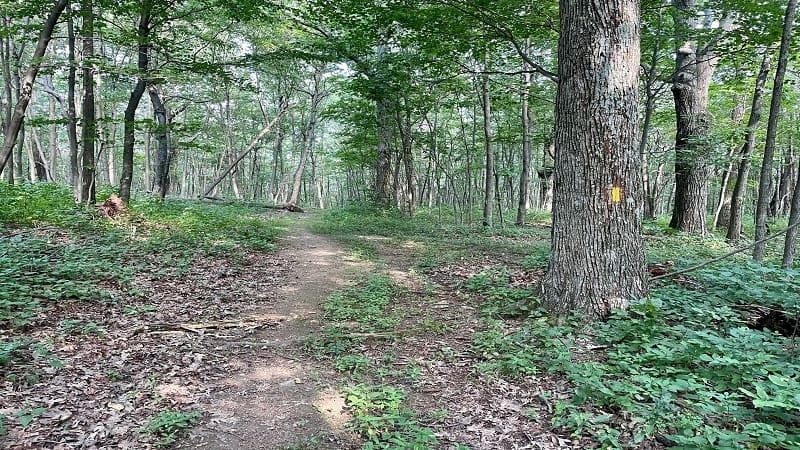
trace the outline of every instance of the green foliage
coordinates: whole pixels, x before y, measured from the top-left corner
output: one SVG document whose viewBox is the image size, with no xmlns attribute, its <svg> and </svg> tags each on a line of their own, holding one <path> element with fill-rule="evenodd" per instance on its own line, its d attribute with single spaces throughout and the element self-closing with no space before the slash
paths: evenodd
<svg viewBox="0 0 800 450">
<path fill-rule="evenodd" d="M 334 366 L 338 371 L 347 373 L 356 378 L 357 378 L 365 374 L 372 366 L 372 362 L 370 358 L 362 355 L 344 355 L 334 359 Z"/>
<path fill-rule="evenodd" d="M 398 450 L 402 449 L 413 450 L 421 450 L 435 448 L 437 441 L 431 429 L 420 426 L 414 413 L 403 406 L 407 395 L 403 390 L 390 386 L 369 386 L 361 385 L 345 389 L 345 399 L 353 417 L 353 426 L 365 439 L 363 450 Z"/>
<path fill-rule="evenodd" d="M 189 201 L 185 202 L 173 201 L 167 202 L 153 201 L 134 205 L 135 211 L 141 214 L 145 223 L 151 231 L 148 239 L 144 244 L 144 250 L 181 253 L 187 251 L 201 250 L 209 254 L 224 254 L 240 248 L 271 251 L 276 250 L 275 241 L 285 228 L 285 224 L 275 220 L 265 220 L 263 213 L 254 207 L 210 205 L 201 202 Z"/>
<path fill-rule="evenodd" d="M 157 439 L 155 445 L 159 447 L 166 447 L 170 446 L 183 434 L 190 428 L 197 424 L 200 418 L 200 414 L 196 412 L 185 412 L 165 410 L 150 419 L 146 426 L 141 429 L 141 431 L 150 435 Z"/>
<path fill-rule="evenodd" d="M 336 292 L 328 298 L 323 307 L 326 318 L 336 322 L 349 321 L 355 321 L 359 323 L 362 331 L 378 331 L 391 329 L 397 322 L 398 318 L 384 315 L 384 310 L 397 293 L 398 287 L 385 276 L 374 275 L 369 277 L 362 283 L 355 287 Z"/>
<path fill-rule="evenodd" d="M 48 410 L 45 408 L 39 408 L 18 410 L 15 414 L 22 427 L 26 427 L 35 420 L 35 418 L 43 414 Z"/>
<path fill-rule="evenodd" d="M 484 270 L 468 279 L 465 284 L 466 288 L 481 294 L 486 299 L 481 305 L 481 311 L 485 316 L 504 317 L 519 317 L 527 315 L 539 305 L 539 299 L 535 297 L 531 290 L 509 287 L 511 272 L 502 268 L 493 268 Z"/>
<path fill-rule="evenodd" d="M 69 187 L 50 183 L 43 183 L 12 185 L 5 183 L 0 183 L 0 225 L 11 226 L 15 227 L 53 225 L 68 228 L 91 227 L 95 225 L 91 220 L 91 211 L 80 205 L 75 205 Z"/>
<path fill-rule="evenodd" d="M 387 331 L 392 330 L 399 320 L 397 316 L 385 314 L 385 309 L 397 295 L 399 287 L 392 283 L 390 279 L 384 276 L 372 275 L 356 286 L 338 291 L 329 296 L 323 306 L 326 319 L 335 322 L 327 326 L 321 335 L 313 337 L 306 342 L 306 347 L 320 356 L 342 356 L 358 343 L 363 341 L 363 337 L 353 335 L 353 333 L 366 333 Z"/>
<path fill-rule="evenodd" d="M 273 250 L 276 238 L 284 229 L 283 222 L 262 218 L 253 208 L 213 206 L 197 202 L 152 202 L 134 205 L 128 217 L 114 221 L 100 220 L 95 210 L 75 206 L 69 188 L 47 183 L 15 185 L 0 184 L 0 225 L 15 229 L 0 241 L 0 325 L 19 327 L 36 320 L 38 311 L 63 301 L 116 302 L 126 295 L 136 295 L 130 284 L 136 271 L 150 271 L 175 270 L 171 266 L 187 266 L 196 257 L 203 254 L 237 255 L 248 249 Z M 141 256 L 158 252 L 166 262 L 146 259 Z M 86 329 L 81 332 L 99 334 L 103 331 Z"/>
</svg>

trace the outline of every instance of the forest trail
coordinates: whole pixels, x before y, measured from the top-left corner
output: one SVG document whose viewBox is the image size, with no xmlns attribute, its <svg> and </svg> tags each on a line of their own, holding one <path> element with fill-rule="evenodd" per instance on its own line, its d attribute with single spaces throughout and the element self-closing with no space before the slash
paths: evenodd
<svg viewBox="0 0 800 450">
<path fill-rule="evenodd" d="M 291 262 L 292 268 L 284 283 L 278 287 L 276 301 L 264 305 L 260 314 L 278 322 L 278 326 L 258 331 L 244 346 L 251 350 L 234 356 L 229 364 L 236 369 L 230 376 L 215 382 L 209 398 L 200 405 L 208 416 L 204 424 L 196 428 L 181 448 L 226 449 L 280 449 L 323 448 L 340 449 L 356 447 L 357 438 L 344 428 L 349 418 L 344 408 L 344 399 L 337 390 L 330 371 L 306 354 L 302 348 L 304 339 L 319 330 L 323 301 L 331 293 L 348 285 L 358 273 L 368 268 L 367 263 L 349 260 L 340 246 L 331 239 L 310 232 L 305 223 L 309 216 L 301 216 L 283 243 L 278 257 Z"/>
</svg>

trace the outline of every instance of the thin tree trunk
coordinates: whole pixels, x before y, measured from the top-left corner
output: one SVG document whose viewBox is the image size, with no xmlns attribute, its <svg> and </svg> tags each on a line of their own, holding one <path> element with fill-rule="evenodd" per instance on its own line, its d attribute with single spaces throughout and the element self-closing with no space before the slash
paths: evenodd
<svg viewBox="0 0 800 450">
<path fill-rule="evenodd" d="M 490 81 L 488 75 L 483 75 L 481 85 L 481 97 L 482 95 L 485 147 L 485 189 L 484 194 L 483 227 L 493 227 L 493 213 L 495 197 L 495 182 L 494 178 L 495 170 L 495 158 L 493 142 L 493 132 L 491 122 L 491 114 L 492 110 L 490 89 Z"/>
<path fill-rule="evenodd" d="M 753 253 L 753 259 L 762 263 L 766 249 L 766 243 L 764 239 L 767 234 L 767 217 L 771 188 L 772 171 L 779 114 L 780 114 L 785 73 L 787 68 L 794 17 L 797 4 L 797 0 L 789 0 L 786 10 L 778 62 L 773 86 L 764 152 L 764 157 L 761 170 L 757 204 L 756 209 L 755 245 Z"/>
<path fill-rule="evenodd" d="M 70 182 L 73 188 L 73 193 L 75 200 L 79 200 L 81 187 L 81 179 L 80 162 L 78 152 L 77 119 L 76 106 L 77 64 L 76 53 L 76 39 L 73 20 L 70 15 L 67 22 L 68 30 L 68 57 L 70 65 L 68 75 L 67 114 L 67 132 L 69 143 L 70 175 Z"/>
<path fill-rule="evenodd" d="M 299 162 L 294 174 L 292 190 L 288 203 L 293 204 L 298 204 L 306 162 L 313 149 L 316 133 L 317 120 L 321 103 L 326 94 L 322 85 L 322 68 L 318 67 L 315 71 L 313 83 L 314 85 L 311 94 L 310 107 L 308 119 L 303 134 L 303 143 Z"/>
<path fill-rule="evenodd" d="M 798 227 L 793 227 L 788 230 L 786 236 L 784 244 L 784 249 L 782 259 L 782 268 L 789 269 L 793 267 L 798 233 Z M 799 159 L 796 172 L 796 183 L 794 189 L 794 194 L 792 200 L 789 220 L 789 224 L 792 225 L 800 221 L 800 161 Z"/>
<path fill-rule="evenodd" d="M 55 181 L 58 164 L 58 135 L 55 121 L 56 119 L 56 101 L 52 96 L 48 96 L 48 104 L 49 108 L 48 110 L 50 123 L 48 127 L 49 131 L 49 172 L 51 177 L 51 181 Z"/>
<path fill-rule="evenodd" d="M 762 110 L 764 88 L 770 68 L 770 54 L 765 52 L 756 82 L 750 114 L 748 121 L 745 142 L 739 155 L 737 179 L 732 192 L 729 223 L 726 236 L 728 240 L 735 241 L 741 237 L 744 208 L 744 202 L 751 164 L 751 158 L 755 145 L 755 137 Z"/>
<path fill-rule="evenodd" d="M 529 100 L 531 85 L 531 75 L 528 71 L 529 67 L 526 61 L 523 65 L 523 89 L 521 97 L 522 144 L 522 165 L 519 188 L 520 193 L 516 221 L 516 225 L 521 226 L 525 225 L 525 218 L 528 206 L 530 202 L 530 185 L 531 163 L 532 149 L 531 128 L 531 117 L 529 105 Z M 526 53 L 529 51 L 530 43 L 526 40 L 525 45 Z"/>
<path fill-rule="evenodd" d="M 153 185 L 153 191 L 159 198 L 164 199 L 169 189 L 169 169 L 171 161 L 172 152 L 170 138 L 168 115 L 166 108 L 156 87 L 151 85 L 148 92 L 153 108 L 157 126 L 156 137 L 158 144 L 156 155 L 155 177 Z"/>
<path fill-rule="evenodd" d="M 127 203 L 131 196 L 131 187 L 133 178 L 135 137 L 135 121 L 136 111 L 147 86 L 147 74 L 149 63 L 149 37 L 151 29 L 151 15 L 153 4 L 153 0 L 144 0 L 141 4 L 141 11 L 137 29 L 137 82 L 130 94 L 123 118 L 123 137 L 122 170 L 120 181 L 120 198 Z M 145 186 L 149 183 L 150 175 L 149 164 L 149 136 L 146 135 L 145 145 L 146 149 L 145 176 Z"/>
<path fill-rule="evenodd" d="M 78 202 L 95 203 L 95 178 L 96 174 L 95 145 L 97 129 L 94 87 L 94 75 L 91 61 L 94 55 L 94 21 L 93 0 L 83 0 L 82 9 L 82 27 L 81 27 L 83 67 L 82 73 L 84 93 L 83 98 L 81 120 L 81 188 Z"/>
</svg>

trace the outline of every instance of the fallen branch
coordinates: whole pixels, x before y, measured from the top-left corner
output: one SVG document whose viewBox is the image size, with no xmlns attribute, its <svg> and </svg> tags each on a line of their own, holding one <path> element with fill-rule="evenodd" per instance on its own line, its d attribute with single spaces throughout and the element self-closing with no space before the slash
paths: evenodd
<svg viewBox="0 0 800 450">
<path fill-rule="evenodd" d="M 204 196 L 203 200 L 213 201 L 225 205 L 236 205 L 252 207 L 257 207 L 294 212 L 303 213 L 303 209 L 295 204 L 291 203 L 280 205 L 271 205 L 255 202 L 248 202 L 227 200 L 222 198 L 210 196 Z"/>
<path fill-rule="evenodd" d="M 761 243 L 774 239 L 783 235 L 790 230 L 799 226 L 800 224 L 800 220 L 780 231 L 770 235 L 758 241 L 756 241 L 744 247 L 742 247 L 723 255 L 709 260 L 691 267 L 674 272 L 650 278 L 649 282 L 653 282 L 662 279 L 668 278 L 687 273 L 692 272 L 740 253 L 752 248 Z"/>
<path fill-rule="evenodd" d="M 169 331 L 186 332 L 190 332 L 198 334 L 202 334 L 207 330 L 216 330 L 238 328 L 245 328 L 254 329 L 278 324 L 275 322 L 261 322 L 250 320 L 241 320 L 237 321 L 223 321 L 199 323 L 158 323 L 145 325 L 134 329 L 130 332 L 130 336 L 134 336 L 141 333 L 152 333 Z"/>
</svg>

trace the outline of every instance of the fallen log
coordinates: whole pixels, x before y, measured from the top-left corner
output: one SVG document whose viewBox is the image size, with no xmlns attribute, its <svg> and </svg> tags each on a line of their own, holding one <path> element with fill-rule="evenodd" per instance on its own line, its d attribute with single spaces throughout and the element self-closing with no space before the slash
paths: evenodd
<svg viewBox="0 0 800 450">
<path fill-rule="evenodd" d="M 291 212 L 304 213 L 304 209 L 293 203 L 289 203 L 280 205 L 272 205 L 255 202 L 236 201 L 228 200 L 217 197 L 206 196 L 202 198 L 205 200 L 212 201 L 224 205 L 238 205 L 250 207 L 254 207 L 278 210 L 285 210 Z"/>
</svg>

